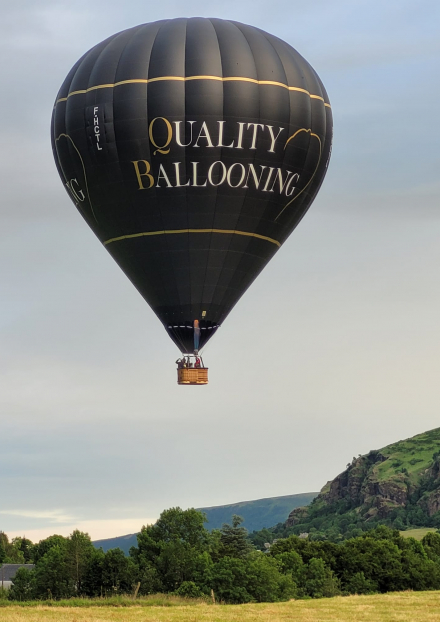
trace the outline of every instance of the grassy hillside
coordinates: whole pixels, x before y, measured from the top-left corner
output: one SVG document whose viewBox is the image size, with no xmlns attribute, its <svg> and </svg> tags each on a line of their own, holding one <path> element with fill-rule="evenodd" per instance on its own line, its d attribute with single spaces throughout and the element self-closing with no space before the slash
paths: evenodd
<svg viewBox="0 0 440 622">
<path fill-rule="evenodd" d="M 220 528 L 224 523 L 230 523 L 233 515 L 236 514 L 244 518 L 243 526 L 247 528 L 249 532 L 261 529 L 265 527 L 270 527 L 286 520 L 292 510 L 299 507 L 308 505 L 317 496 L 317 492 L 269 498 L 243 502 L 227 505 L 204 508 L 199 509 L 207 515 L 208 522 L 206 526 L 209 530 L 216 528 Z"/>
<path fill-rule="evenodd" d="M 208 520 L 206 527 L 210 530 L 221 527 L 223 523 L 230 523 L 233 515 L 238 514 L 244 518 L 243 526 L 247 528 L 249 532 L 272 526 L 285 521 L 294 508 L 308 505 L 318 494 L 317 492 L 299 494 L 255 500 L 226 505 L 198 509 L 206 514 Z M 104 551 L 115 548 L 120 548 L 127 554 L 132 546 L 137 546 L 136 533 L 123 536 L 95 541 L 94 544 L 97 548 L 102 547 Z"/>
<path fill-rule="evenodd" d="M 274 537 L 283 537 L 291 533 L 308 532 L 312 538 L 337 540 L 343 537 L 353 537 L 378 524 L 384 524 L 400 530 L 419 528 L 440 528 L 440 427 L 368 453 L 352 460 L 345 471 L 326 484 L 314 501 L 307 507 L 293 510 L 283 528 L 272 530 Z"/>
<path fill-rule="evenodd" d="M 424 474 L 425 470 L 431 466 L 433 461 L 433 454 L 440 451 L 440 428 L 438 428 L 398 442 L 379 450 L 387 459 L 378 465 L 376 472 L 377 480 L 384 481 L 392 479 L 396 474 L 403 473 L 407 476 L 406 481 L 415 484 L 419 483 Z"/>
<path fill-rule="evenodd" d="M 127 535 L 121 536 L 107 539 L 97 540 L 93 542 L 94 546 L 98 548 L 102 547 L 105 553 L 106 552 L 111 549 L 120 548 L 128 556 L 131 546 L 137 546 L 137 534 L 129 534 Z"/>
<path fill-rule="evenodd" d="M 178 606 L 149 606 L 141 601 L 128 601 L 126 606 L 94 606 L 92 601 L 90 607 L 85 600 L 84 605 L 73 607 L 56 605 L 52 607 L 50 602 L 33 606 L 7 606 L 1 608 L 1 622 L 73 622 L 136 622 L 194 622 L 260 622 L 268 620 L 272 622 L 285 622 L 292 620 L 299 622 L 389 622 L 393 621 L 406 622 L 422 621 L 427 622 L 440 622 L 440 592 L 407 592 L 362 596 L 353 596 L 259 604 L 229 605 L 190 604 Z"/>
</svg>

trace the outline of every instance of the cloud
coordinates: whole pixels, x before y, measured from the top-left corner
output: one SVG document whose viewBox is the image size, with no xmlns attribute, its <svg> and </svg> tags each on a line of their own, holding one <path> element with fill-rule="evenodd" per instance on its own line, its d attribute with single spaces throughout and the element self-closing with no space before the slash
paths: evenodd
<svg viewBox="0 0 440 622">
<path fill-rule="evenodd" d="M 75 518 L 61 510 L 42 511 L 28 510 L 1 510 L 0 515 L 23 517 L 28 518 L 43 519 L 47 519 L 51 523 L 69 523 Z"/>
<path fill-rule="evenodd" d="M 61 535 L 65 537 L 69 536 L 74 530 L 77 530 L 88 533 L 93 540 L 105 539 L 139 532 L 142 526 L 155 523 L 157 519 L 153 518 L 138 517 L 140 518 L 123 519 L 93 520 L 73 521 L 67 524 L 56 521 L 56 526 L 51 527 L 50 525 L 43 528 L 10 531 L 6 532 L 9 538 L 25 536 L 35 543 L 54 534 Z"/>
</svg>

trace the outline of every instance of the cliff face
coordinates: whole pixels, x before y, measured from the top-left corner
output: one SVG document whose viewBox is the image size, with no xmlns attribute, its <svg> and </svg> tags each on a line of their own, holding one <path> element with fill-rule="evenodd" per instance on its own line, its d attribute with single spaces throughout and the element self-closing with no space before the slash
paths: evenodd
<svg viewBox="0 0 440 622">
<path fill-rule="evenodd" d="M 440 511 L 440 456 L 436 456 L 432 464 L 426 472 L 426 478 L 429 482 L 428 486 L 428 490 L 420 499 L 419 503 L 427 512 L 430 517 L 434 516 L 438 512 Z"/>
<path fill-rule="evenodd" d="M 312 504 L 306 508 L 297 508 L 291 512 L 286 522 L 286 528 L 302 525 L 306 531 L 307 524 L 319 524 L 320 517 L 329 516 L 332 510 L 339 515 L 350 512 L 350 522 L 385 520 L 390 519 L 399 515 L 401 521 L 405 519 L 405 512 L 411 508 L 412 512 L 411 516 L 416 516 L 418 521 L 422 521 L 422 516 L 433 517 L 440 511 L 440 428 L 425 433 L 355 458 L 345 471 L 326 484 Z"/>
</svg>

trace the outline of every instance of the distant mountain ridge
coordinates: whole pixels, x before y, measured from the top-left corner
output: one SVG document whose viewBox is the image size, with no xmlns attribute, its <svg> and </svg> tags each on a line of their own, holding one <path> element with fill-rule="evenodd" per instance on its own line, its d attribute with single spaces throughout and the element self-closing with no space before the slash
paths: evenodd
<svg viewBox="0 0 440 622">
<path fill-rule="evenodd" d="M 284 522 L 294 508 L 309 504 L 317 495 L 317 491 L 311 493 L 306 493 L 261 499 L 220 506 L 201 508 L 198 509 L 206 514 L 208 521 L 206 527 L 210 530 L 219 528 L 225 523 L 230 523 L 234 514 L 244 517 L 243 525 L 250 532 L 275 525 L 280 522 Z"/>
<path fill-rule="evenodd" d="M 294 508 L 307 505 L 317 496 L 317 492 L 299 494 L 253 500 L 220 506 L 216 506 L 198 509 L 206 514 L 208 522 L 206 526 L 209 530 L 219 528 L 225 523 L 230 523 L 233 515 L 238 514 L 244 518 L 243 526 L 250 532 L 275 525 L 284 522 Z M 135 533 L 122 536 L 94 541 L 93 543 L 96 548 L 102 547 L 104 551 L 115 548 L 120 548 L 127 554 L 132 546 L 137 546 L 137 538 Z"/>
<path fill-rule="evenodd" d="M 413 527 L 433 527 L 440 528 L 440 427 L 370 452 L 353 460 L 341 474 L 324 486 L 320 493 L 308 507 L 294 509 L 290 514 L 283 529 L 278 529 L 279 535 L 305 532 L 334 539 L 342 534 L 346 537 L 356 536 L 362 531 L 380 523 L 402 530 Z"/>
</svg>

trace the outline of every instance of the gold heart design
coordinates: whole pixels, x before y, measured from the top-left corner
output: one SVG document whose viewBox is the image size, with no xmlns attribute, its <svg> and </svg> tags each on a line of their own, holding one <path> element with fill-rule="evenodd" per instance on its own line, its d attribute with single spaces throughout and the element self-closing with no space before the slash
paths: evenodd
<svg viewBox="0 0 440 622">
<path fill-rule="evenodd" d="M 322 145 L 320 137 L 309 129 L 305 128 L 300 128 L 302 129 L 297 130 L 293 135 L 288 138 L 285 144 L 284 149 L 285 150 L 289 142 L 295 138 L 299 133 L 303 132 L 310 133 L 311 136 L 318 139 L 319 145 L 319 156 L 317 164 L 315 169 L 309 181 L 299 193 L 284 206 L 275 219 L 275 223 L 281 215 L 288 206 L 301 195 L 304 191 L 310 184 L 314 178 L 318 169 L 320 162 L 322 154 Z"/>
</svg>

